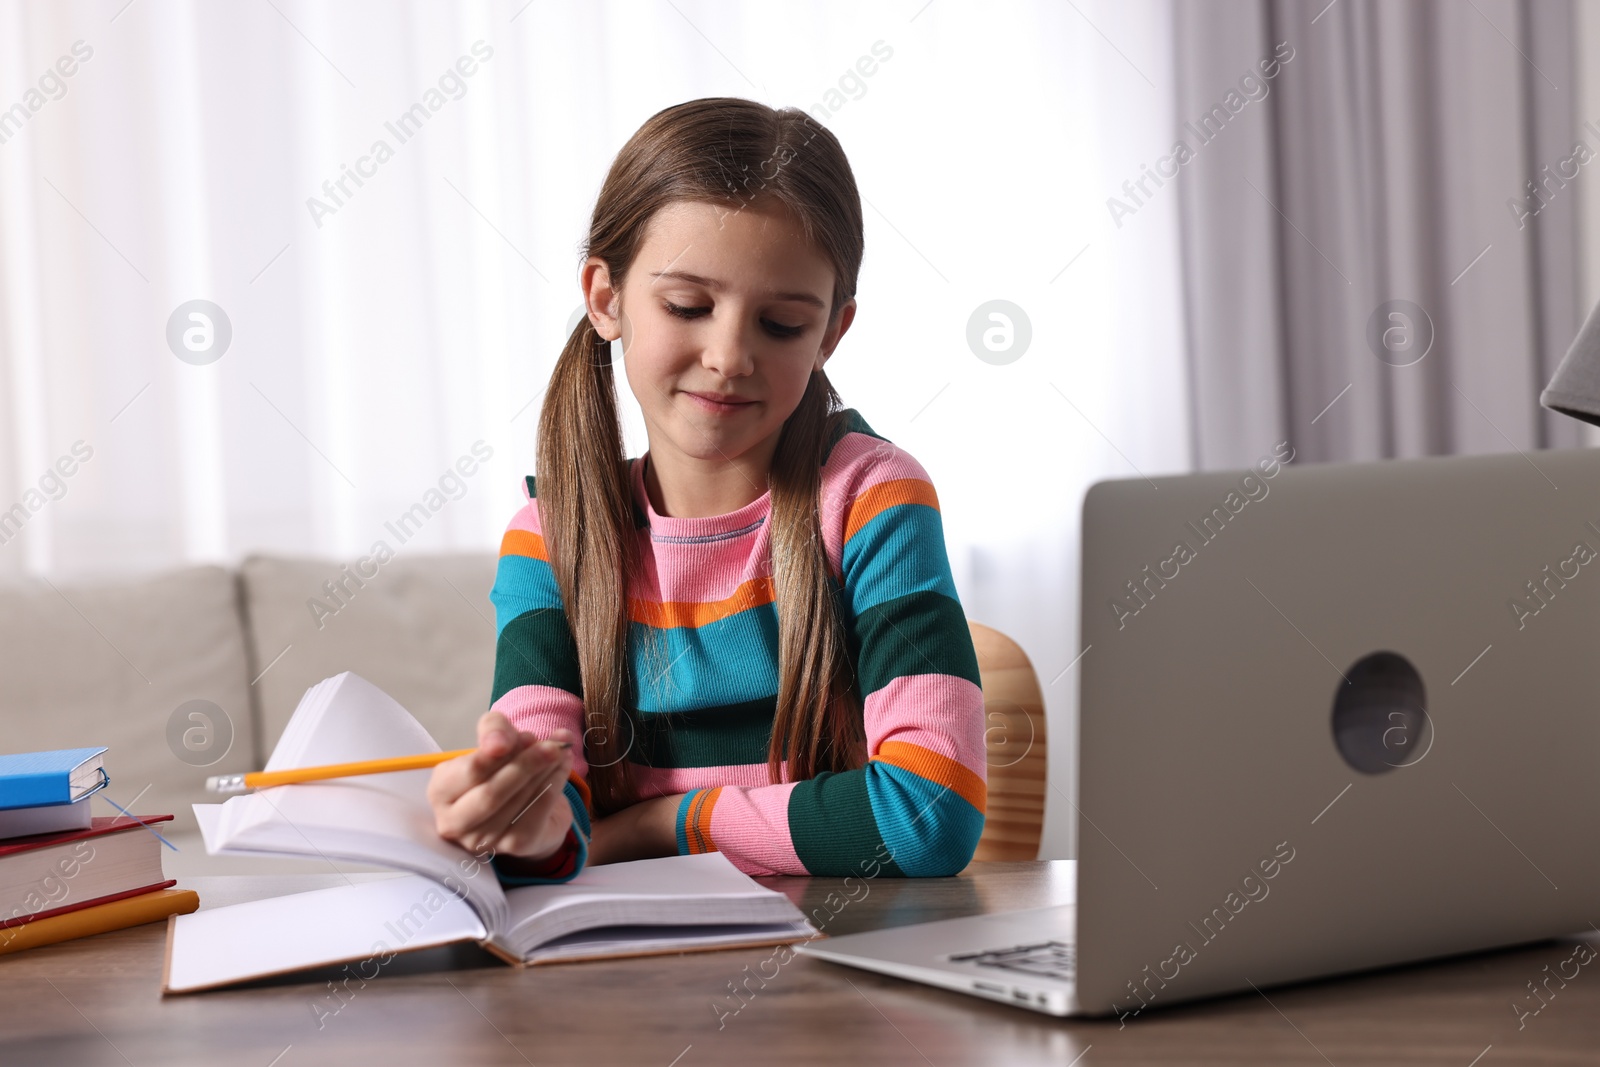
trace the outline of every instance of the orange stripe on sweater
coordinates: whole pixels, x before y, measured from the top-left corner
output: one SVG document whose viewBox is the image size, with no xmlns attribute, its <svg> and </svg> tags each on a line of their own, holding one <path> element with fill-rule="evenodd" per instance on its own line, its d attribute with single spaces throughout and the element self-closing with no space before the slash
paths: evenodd
<svg viewBox="0 0 1600 1067">
<path fill-rule="evenodd" d="M 775 596 L 775 587 L 772 577 L 747 580 L 730 596 L 720 601 L 702 603 L 682 601 L 656 602 L 630 599 L 630 616 L 633 621 L 659 628 L 684 627 L 701 627 L 750 608 L 772 603 Z"/>
<path fill-rule="evenodd" d="M 686 818 L 686 838 L 690 853 L 704 853 L 716 850 L 710 832 L 712 812 L 721 788 L 717 786 L 697 793 L 691 803 Z"/>
<path fill-rule="evenodd" d="M 890 507 L 913 503 L 928 505 L 938 510 L 938 501 L 933 485 L 925 480 L 912 478 L 889 481 L 874 486 L 858 495 L 851 503 L 844 537 L 846 542 L 860 529 L 880 513 Z"/>
<path fill-rule="evenodd" d="M 513 555 L 525 556 L 548 562 L 544 539 L 541 535 L 527 530 L 514 529 L 506 531 L 503 536 L 500 551 L 500 556 Z"/>
<path fill-rule="evenodd" d="M 984 779 L 960 762 L 913 743 L 897 741 L 884 741 L 873 758 L 904 769 L 932 782 L 950 789 L 965 799 L 981 812 L 986 812 L 986 783 Z"/>
</svg>

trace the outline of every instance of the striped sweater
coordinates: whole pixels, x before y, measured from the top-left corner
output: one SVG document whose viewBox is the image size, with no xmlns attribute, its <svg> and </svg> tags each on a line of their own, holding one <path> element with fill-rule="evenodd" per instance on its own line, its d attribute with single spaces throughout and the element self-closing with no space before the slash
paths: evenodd
<svg viewBox="0 0 1600 1067">
<path fill-rule="evenodd" d="M 629 597 L 631 691 L 623 727 L 641 799 L 682 793 L 676 814 L 678 854 L 719 851 L 748 875 L 954 875 L 970 861 L 983 826 L 986 801 L 983 702 L 974 647 L 949 569 L 937 497 L 926 472 L 914 458 L 877 434 L 850 408 L 828 447 L 821 473 L 820 523 L 834 590 L 842 581 L 847 640 L 862 697 L 868 761 L 862 768 L 795 781 L 769 782 L 766 760 L 778 690 L 778 629 L 769 541 L 770 492 L 729 515 L 673 518 L 657 514 L 644 490 L 642 460 L 629 460 L 642 568 Z M 525 502 L 504 533 L 491 599 L 496 609 L 497 643 L 492 705 L 519 728 L 542 738 L 561 726 L 584 736 L 577 655 L 541 530 L 535 477 L 524 479 Z M 578 751 L 564 791 L 575 817 L 564 846 L 543 862 L 495 868 L 505 885 L 568 881 L 586 863 L 593 811 L 584 752 Z M 658 651 L 646 660 L 646 637 Z"/>
</svg>

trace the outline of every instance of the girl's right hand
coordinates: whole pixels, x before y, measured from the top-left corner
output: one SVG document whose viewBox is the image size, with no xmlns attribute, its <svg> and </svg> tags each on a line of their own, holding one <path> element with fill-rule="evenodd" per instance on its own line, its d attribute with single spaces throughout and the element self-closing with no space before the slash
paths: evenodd
<svg viewBox="0 0 1600 1067">
<path fill-rule="evenodd" d="M 563 788 L 572 767 L 573 749 L 560 747 L 561 742 L 576 744 L 576 738 L 567 729 L 558 729 L 544 741 L 513 727 L 503 714 L 490 710 L 478 719 L 478 750 L 434 766 L 427 791 L 439 835 L 478 855 L 489 849 L 495 854 L 537 860 L 549 856 L 561 846 L 572 823 L 572 812 Z"/>
</svg>

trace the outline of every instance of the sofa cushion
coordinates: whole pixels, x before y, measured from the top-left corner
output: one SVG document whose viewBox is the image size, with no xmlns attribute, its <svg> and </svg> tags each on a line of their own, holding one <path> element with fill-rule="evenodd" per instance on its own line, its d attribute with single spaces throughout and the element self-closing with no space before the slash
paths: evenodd
<svg viewBox="0 0 1600 1067">
<path fill-rule="evenodd" d="M 92 804 L 95 815 L 117 815 L 108 799 L 139 814 L 172 813 L 176 832 L 195 828 L 190 803 L 217 799 L 203 791 L 206 776 L 250 770 L 257 765 L 245 643 L 234 575 L 217 566 L 195 566 L 142 577 L 92 581 L 9 577 L 0 583 L 0 751 L 13 752 L 103 745 L 110 784 Z"/>
<path fill-rule="evenodd" d="M 260 676 L 254 684 L 262 729 L 258 742 L 264 759 L 271 752 L 306 689 L 326 678 L 349 669 L 380 687 L 414 715 L 445 750 L 476 744 L 476 721 L 491 701 L 495 642 L 493 607 L 487 596 L 495 578 L 496 554 L 487 552 L 425 556 L 399 554 L 382 563 L 257 555 L 247 558 L 240 568 L 254 661 Z"/>
</svg>

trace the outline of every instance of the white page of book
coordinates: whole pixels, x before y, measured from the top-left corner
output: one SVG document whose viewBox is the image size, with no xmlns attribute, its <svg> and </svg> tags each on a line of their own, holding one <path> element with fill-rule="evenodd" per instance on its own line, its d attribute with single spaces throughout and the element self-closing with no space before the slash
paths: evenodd
<svg viewBox="0 0 1600 1067">
<path fill-rule="evenodd" d="M 201 814 L 202 804 L 194 806 L 209 853 L 224 850 L 330 858 L 388 866 L 425 875 L 466 895 L 488 926 L 500 927 L 505 915 L 504 898 L 493 871 L 462 848 L 439 837 L 425 792 L 431 770 L 423 769 L 273 787 L 228 799 L 213 813 Z M 347 671 L 312 686 L 303 696 L 265 768 L 271 770 L 436 752 L 441 749 L 428 733 L 398 702 L 362 677 Z"/>
<path fill-rule="evenodd" d="M 389 953 L 484 938 L 486 931 L 471 907 L 428 879 L 410 875 L 364 882 L 192 912 L 175 917 L 164 988 L 168 992 L 184 992 L 323 965 L 374 959 L 357 974 L 369 974 Z"/>
<path fill-rule="evenodd" d="M 258 849 L 250 849 L 234 846 L 224 846 L 219 825 L 223 808 L 222 804 L 207 804 L 195 803 L 190 805 L 194 813 L 207 853 L 213 855 L 254 856 L 277 856 L 283 853 Z"/>
<path fill-rule="evenodd" d="M 306 692 L 263 769 L 270 771 L 325 764 L 439 752 L 441 747 L 401 704 L 361 676 L 347 671 L 318 683 Z M 381 774 L 374 779 L 391 777 Z"/>
<path fill-rule="evenodd" d="M 505 898 L 493 869 L 463 849 L 439 836 L 424 796 L 407 803 L 391 791 L 370 788 L 357 779 L 274 787 L 248 797 L 235 797 L 223 805 L 193 805 L 208 852 L 242 850 L 375 864 L 422 874 L 466 896 L 488 925 L 500 928 L 506 915 Z M 256 802 L 241 814 L 227 809 L 242 798 Z M 427 771 L 411 771 L 404 775 L 422 775 L 424 783 Z"/>
<path fill-rule="evenodd" d="M 708 853 L 661 857 L 587 867 L 568 882 L 506 889 L 505 895 L 510 909 L 508 939 L 524 953 L 538 944 L 581 928 L 605 925 L 784 922 L 805 918 L 786 895 L 759 885 L 733 865 L 722 852 Z"/>
<path fill-rule="evenodd" d="M 35 807 L 0 810 L 0 839 L 89 828 L 92 820 L 90 797 L 75 802 Z"/>
<path fill-rule="evenodd" d="M 786 938 L 810 938 L 818 936 L 818 931 L 805 920 L 788 923 L 643 926 L 633 925 L 604 927 L 576 932 L 544 944 L 525 957 L 527 962 L 535 963 L 625 954 L 646 954 L 677 949 L 694 949 L 752 941 L 761 942 L 781 941 Z"/>
</svg>

